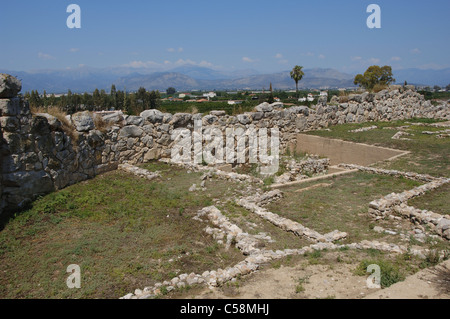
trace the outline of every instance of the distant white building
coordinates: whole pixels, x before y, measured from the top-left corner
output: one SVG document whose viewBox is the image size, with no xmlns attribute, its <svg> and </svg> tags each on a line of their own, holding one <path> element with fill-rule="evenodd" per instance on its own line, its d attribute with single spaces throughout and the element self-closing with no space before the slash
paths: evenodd
<svg viewBox="0 0 450 319">
<path fill-rule="evenodd" d="M 216 97 L 218 95 L 214 92 L 210 92 L 209 93 L 205 93 L 204 92 L 203 97 L 205 97 L 209 99 Z"/>
<path fill-rule="evenodd" d="M 307 100 L 307 98 L 305 97 L 301 97 L 303 98 L 299 98 L 298 101 L 301 102 L 306 102 Z"/>
<path fill-rule="evenodd" d="M 307 101 L 309 102 L 313 102 L 315 98 L 314 97 L 310 92 L 307 97 Z"/>
<path fill-rule="evenodd" d="M 228 103 L 230 105 L 242 104 L 244 102 L 241 100 L 229 100 Z"/>
</svg>

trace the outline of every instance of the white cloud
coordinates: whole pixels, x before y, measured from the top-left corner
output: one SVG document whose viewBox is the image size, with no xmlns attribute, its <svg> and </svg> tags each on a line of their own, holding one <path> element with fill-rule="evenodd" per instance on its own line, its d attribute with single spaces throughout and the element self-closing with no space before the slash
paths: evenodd
<svg viewBox="0 0 450 319">
<path fill-rule="evenodd" d="M 277 53 L 275 56 L 275 58 L 280 59 L 284 58 L 283 57 L 283 55 L 281 53 Z"/>
<path fill-rule="evenodd" d="M 70 47 L 69 52 L 73 53 L 78 52 L 81 50 L 78 48 L 71 48 Z"/>
<path fill-rule="evenodd" d="M 242 60 L 243 61 L 247 63 L 253 63 L 257 61 L 248 57 L 243 57 Z"/>
<path fill-rule="evenodd" d="M 305 56 L 312 57 L 314 56 L 314 53 L 310 52 L 306 52 L 308 53 L 304 54 Z"/>
<path fill-rule="evenodd" d="M 416 48 L 414 49 L 412 49 L 411 52 L 413 54 L 420 54 L 421 53 L 420 49 Z"/>
<path fill-rule="evenodd" d="M 321 54 L 317 57 L 320 59 L 325 59 L 326 58 L 325 55 Z"/>
<path fill-rule="evenodd" d="M 44 60 L 53 60 L 56 58 L 50 55 L 45 53 L 39 52 L 38 54 L 38 58 Z"/>
<path fill-rule="evenodd" d="M 363 58 L 359 56 L 358 56 L 351 57 L 351 60 L 354 61 L 361 61 L 362 59 Z"/>
<path fill-rule="evenodd" d="M 145 68 L 158 67 L 162 66 L 158 63 L 153 61 L 131 61 L 130 63 L 123 65 L 124 67 L 139 68 Z"/>
<path fill-rule="evenodd" d="M 391 61 L 399 61 L 403 60 L 399 57 L 395 56 L 391 58 Z"/>
<path fill-rule="evenodd" d="M 377 58 L 371 58 L 367 60 L 369 61 L 368 62 L 373 64 L 377 64 L 380 63 L 381 60 Z"/>
<path fill-rule="evenodd" d="M 171 53 L 179 52 L 180 53 L 184 51 L 184 48 L 180 47 L 178 49 L 172 48 L 168 48 L 167 51 Z"/>
</svg>

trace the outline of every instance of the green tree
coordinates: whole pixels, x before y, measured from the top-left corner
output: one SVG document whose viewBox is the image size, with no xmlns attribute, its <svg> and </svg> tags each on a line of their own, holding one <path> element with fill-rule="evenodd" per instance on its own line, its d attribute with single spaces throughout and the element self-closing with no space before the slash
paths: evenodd
<svg viewBox="0 0 450 319">
<path fill-rule="evenodd" d="M 56 104 L 56 98 L 54 94 L 52 93 L 49 99 L 49 106 L 55 106 Z"/>
<path fill-rule="evenodd" d="M 41 106 L 41 99 L 37 90 L 32 90 L 29 98 L 29 102 L 30 106 L 34 107 L 38 107 Z"/>
<path fill-rule="evenodd" d="M 295 81 L 296 85 L 296 89 L 297 97 L 298 99 L 298 82 L 301 81 L 304 75 L 304 74 L 303 70 L 302 72 L 303 66 L 300 66 L 296 65 L 293 69 L 290 74 L 291 78 Z"/>
<path fill-rule="evenodd" d="M 364 74 L 358 74 L 354 80 L 354 84 L 364 88 L 368 90 L 373 90 L 376 85 L 386 86 L 396 81 L 393 77 L 392 70 L 391 66 L 384 66 L 382 67 L 374 65 L 369 67 Z"/>
<path fill-rule="evenodd" d="M 112 84 L 110 92 L 111 106 L 115 109 L 117 109 L 117 93 L 116 86 L 113 84 Z"/>
<path fill-rule="evenodd" d="M 101 106 L 101 100 L 100 91 L 96 88 L 93 93 L 92 99 L 93 99 L 94 106 L 98 106 L 97 107 Z"/>
<path fill-rule="evenodd" d="M 169 87 L 166 91 L 167 95 L 172 95 L 176 93 L 176 89 L 173 87 Z"/>
</svg>

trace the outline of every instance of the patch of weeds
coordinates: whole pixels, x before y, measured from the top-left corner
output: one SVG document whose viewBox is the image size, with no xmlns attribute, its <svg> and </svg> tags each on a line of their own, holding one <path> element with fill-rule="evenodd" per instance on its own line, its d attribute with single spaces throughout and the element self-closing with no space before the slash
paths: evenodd
<svg viewBox="0 0 450 319">
<path fill-rule="evenodd" d="M 420 268 L 426 268 L 430 267 L 435 266 L 440 262 L 440 254 L 438 250 L 435 249 L 431 249 L 425 256 L 425 260 L 420 264 Z"/>
<path fill-rule="evenodd" d="M 297 280 L 298 284 L 296 286 L 295 291 L 297 294 L 305 291 L 304 284 L 307 283 L 308 283 L 308 277 L 302 277 Z"/>
<path fill-rule="evenodd" d="M 368 276 L 369 274 L 367 271 L 368 266 L 374 264 L 380 267 L 381 274 L 380 283 L 382 288 L 386 288 L 398 282 L 405 280 L 405 274 L 400 270 L 398 266 L 389 261 L 379 259 L 377 260 L 365 260 L 361 261 L 357 268 L 355 270 L 355 274 L 361 276 Z"/>
<path fill-rule="evenodd" d="M 319 260 L 322 256 L 322 251 L 318 250 L 315 250 L 311 253 L 306 254 L 307 258 L 308 256 L 309 264 L 313 265 L 321 263 L 320 262 Z"/>
<path fill-rule="evenodd" d="M 163 295 L 163 296 L 168 294 L 170 292 L 168 291 L 166 286 L 162 286 L 160 289 L 160 294 Z"/>
<path fill-rule="evenodd" d="M 279 269 L 281 266 L 282 262 L 281 260 L 277 260 L 272 263 L 272 267 L 275 269 Z"/>
<path fill-rule="evenodd" d="M 275 179 L 274 176 L 270 176 L 265 178 L 264 178 L 263 182 L 265 186 L 269 186 L 273 184 L 274 184 Z"/>
<path fill-rule="evenodd" d="M 205 248 L 205 249 L 208 254 L 212 254 L 218 251 L 219 249 L 220 248 L 218 243 L 215 243 L 211 245 Z"/>
</svg>

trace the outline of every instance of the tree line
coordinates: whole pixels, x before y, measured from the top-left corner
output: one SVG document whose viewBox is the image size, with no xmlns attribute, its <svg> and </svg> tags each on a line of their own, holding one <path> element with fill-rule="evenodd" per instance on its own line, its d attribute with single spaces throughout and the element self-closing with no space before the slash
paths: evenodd
<svg viewBox="0 0 450 319">
<path fill-rule="evenodd" d="M 58 107 L 68 114 L 73 114 L 82 111 L 96 111 L 121 110 L 130 115 L 138 115 L 143 111 L 149 109 L 155 109 L 159 108 L 161 104 L 159 91 L 148 91 L 142 87 L 136 92 L 129 92 L 117 90 L 113 83 L 109 94 L 104 90 L 95 89 L 92 94 L 86 92 L 82 94 L 74 93 L 68 90 L 67 94 L 58 97 L 53 94 L 48 95 L 45 90 L 41 95 L 37 90 L 33 90 L 24 94 L 24 98 L 29 101 L 30 107 L 35 108 L 39 108 Z"/>
</svg>

